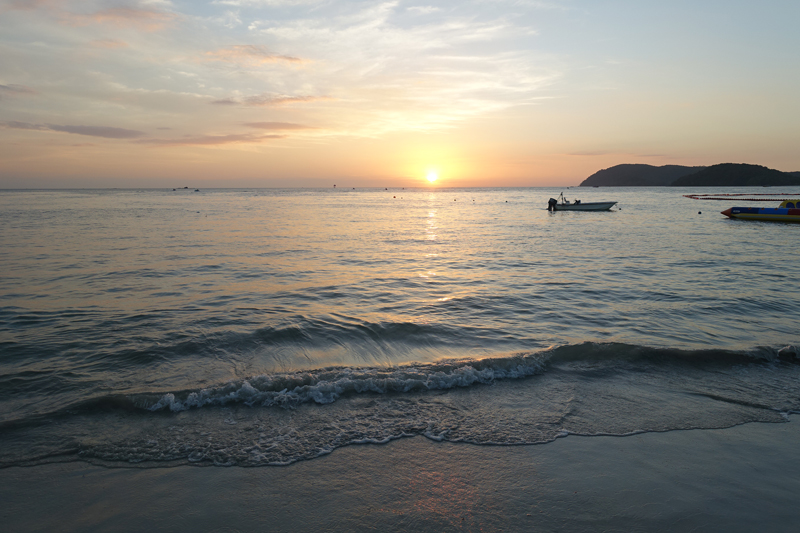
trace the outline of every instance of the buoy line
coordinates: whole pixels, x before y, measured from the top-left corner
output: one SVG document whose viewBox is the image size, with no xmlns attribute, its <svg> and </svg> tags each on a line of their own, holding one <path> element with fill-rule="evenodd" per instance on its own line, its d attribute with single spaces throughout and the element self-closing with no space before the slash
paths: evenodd
<svg viewBox="0 0 800 533">
<path fill-rule="evenodd" d="M 685 197 L 700 200 L 710 200 L 729 201 L 733 199 L 757 202 L 774 202 L 779 199 L 773 198 L 756 198 L 752 197 L 746 198 L 742 198 L 753 195 L 751 193 L 721 193 L 717 194 L 694 194 L 682 195 Z M 800 193 L 763 193 L 756 196 L 788 196 L 800 198 Z"/>
</svg>

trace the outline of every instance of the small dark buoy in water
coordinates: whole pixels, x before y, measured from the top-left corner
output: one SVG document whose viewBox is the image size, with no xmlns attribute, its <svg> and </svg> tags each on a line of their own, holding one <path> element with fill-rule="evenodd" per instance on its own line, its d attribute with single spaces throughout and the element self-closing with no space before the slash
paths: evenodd
<svg viewBox="0 0 800 533">
<path fill-rule="evenodd" d="M 702 212 L 700 211 L 698 211 L 698 214 L 702 214 Z"/>
</svg>

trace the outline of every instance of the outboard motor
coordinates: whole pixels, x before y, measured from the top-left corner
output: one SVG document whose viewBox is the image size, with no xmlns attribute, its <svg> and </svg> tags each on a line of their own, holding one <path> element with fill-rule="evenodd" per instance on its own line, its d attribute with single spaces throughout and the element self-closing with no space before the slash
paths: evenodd
<svg viewBox="0 0 800 533">
<path fill-rule="evenodd" d="M 556 211 L 556 209 L 558 202 L 556 199 L 552 198 L 551 197 L 548 201 L 548 211 Z"/>
</svg>

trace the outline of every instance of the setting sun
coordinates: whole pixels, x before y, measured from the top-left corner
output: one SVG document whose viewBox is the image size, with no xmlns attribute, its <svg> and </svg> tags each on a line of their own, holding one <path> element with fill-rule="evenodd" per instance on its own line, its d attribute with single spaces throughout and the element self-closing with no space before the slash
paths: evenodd
<svg viewBox="0 0 800 533">
<path fill-rule="evenodd" d="M 427 175 L 427 180 L 431 183 L 435 182 L 438 178 L 438 174 L 434 171 L 430 171 Z"/>
</svg>

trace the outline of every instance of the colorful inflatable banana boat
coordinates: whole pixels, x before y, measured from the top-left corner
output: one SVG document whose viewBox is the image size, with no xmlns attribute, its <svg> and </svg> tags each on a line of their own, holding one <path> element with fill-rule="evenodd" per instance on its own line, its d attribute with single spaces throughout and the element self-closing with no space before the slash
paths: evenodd
<svg viewBox="0 0 800 533">
<path fill-rule="evenodd" d="M 750 220 L 790 222 L 795 222 L 800 223 L 800 200 L 785 200 L 776 208 L 740 207 L 732 207 L 720 213 L 731 218 Z"/>
</svg>

